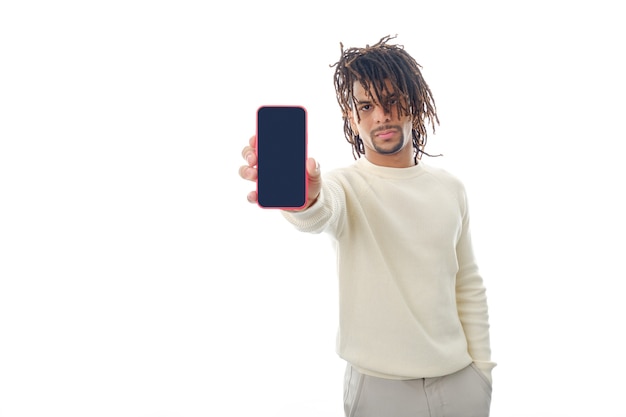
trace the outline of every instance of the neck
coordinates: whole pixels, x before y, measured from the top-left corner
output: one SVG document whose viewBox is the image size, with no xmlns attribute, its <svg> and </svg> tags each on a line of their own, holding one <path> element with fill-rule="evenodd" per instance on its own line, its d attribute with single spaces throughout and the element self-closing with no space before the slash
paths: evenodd
<svg viewBox="0 0 626 417">
<path fill-rule="evenodd" d="M 365 151 L 365 156 L 368 160 L 370 162 L 375 165 L 394 168 L 406 168 L 417 165 L 412 151 L 412 147 L 406 147 L 412 152 L 405 152 L 401 151 L 391 155 L 381 154 L 366 148 Z"/>
</svg>

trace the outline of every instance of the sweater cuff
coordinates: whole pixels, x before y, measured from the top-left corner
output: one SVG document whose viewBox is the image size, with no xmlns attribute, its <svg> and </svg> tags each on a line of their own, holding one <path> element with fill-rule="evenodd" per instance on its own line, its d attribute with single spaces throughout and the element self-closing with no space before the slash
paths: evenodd
<svg viewBox="0 0 626 417">
<path fill-rule="evenodd" d="M 299 211 L 281 210 L 283 216 L 298 229 L 303 231 L 316 233 L 322 231 L 318 229 L 324 218 L 328 216 L 329 209 L 326 205 L 325 191 L 324 192 L 323 186 L 317 199 L 313 204 L 304 210 Z"/>
<path fill-rule="evenodd" d="M 495 362 L 487 361 L 474 361 L 474 363 L 479 370 L 485 375 L 488 380 L 491 385 L 492 383 L 492 372 L 493 368 L 497 365 Z"/>
</svg>

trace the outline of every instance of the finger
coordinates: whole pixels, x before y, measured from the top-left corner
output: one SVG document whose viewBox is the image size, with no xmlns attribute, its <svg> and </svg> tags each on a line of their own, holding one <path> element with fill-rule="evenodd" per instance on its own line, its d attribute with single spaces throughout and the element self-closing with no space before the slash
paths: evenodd
<svg viewBox="0 0 626 417">
<path fill-rule="evenodd" d="M 242 150 L 241 154 L 244 159 L 247 160 L 250 153 L 256 154 L 256 136 L 252 136 L 249 140 L 249 145 L 245 146 Z"/>
<path fill-rule="evenodd" d="M 239 169 L 239 175 L 244 179 L 252 181 L 256 181 L 258 172 L 257 173 L 257 169 L 247 165 L 241 165 Z"/>
<path fill-rule="evenodd" d="M 257 150 L 253 149 L 246 154 L 245 158 L 247 162 L 250 167 L 253 167 L 257 165 L 257 156 L 256 151 Z"/>
<path fill-rule="evenodd" d="M 256 191 L 251 191 L 247 196 L 247 200 L 251 203 L 256 203 L 258 198 L 257 193 Z"/>
<path fill-rule="evenodd" d="M 241 154 L 242 154 L 243 159 L 245 159 L 248 164 L 248 165 L 252 167 L 257 165 L 257 155 L 255 147 L 247 146 L 245 147 L 244 147 Z"/>
<path fill-rule="evenodd" d="M 249 140 L 249 151 L 246 155 L 245 158 L 249 165 L 254 167 L 257 163 L 257 151 L 256 146 L 257 140 L 256 135 L 253 135 Z"/>
<path fill-rule="evenodd" d="M 241 154 L 243 158 L 243 159 L 247 161 L 249 166 L 253 166 L 256 165 L 256 149 L 253 148 L 249 146 L 245 146 L 242 151 Z"/>
</svg>

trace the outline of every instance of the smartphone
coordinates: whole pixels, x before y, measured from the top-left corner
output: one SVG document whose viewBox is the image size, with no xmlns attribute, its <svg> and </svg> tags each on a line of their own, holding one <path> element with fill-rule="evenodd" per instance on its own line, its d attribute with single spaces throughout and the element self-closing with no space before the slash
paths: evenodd
<svg viewBox="0 0 626 417">
<path fill-rule="evenodd" d="M 301 106 L 260 106 L 257 111 L 257 168 L 258 172 L 257 183 L 258 204 L 263 208 L 293 209 L 301 208 L 306 204 L 307 192 L 307 175 L 306 170 L 307 148 L 307 110 Z"/>
</svg>

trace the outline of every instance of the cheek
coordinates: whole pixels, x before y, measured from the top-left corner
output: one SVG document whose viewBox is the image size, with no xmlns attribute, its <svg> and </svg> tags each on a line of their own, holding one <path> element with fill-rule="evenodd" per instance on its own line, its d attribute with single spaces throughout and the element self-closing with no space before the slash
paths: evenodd
<svg viewBox="0 0 626 417">
<path fill-rule="evenodd" d="M 412 140 L 412 125 L 410 124 L 406 126 L 405 125 L 404 133 L 405 131 L 405 135 L 408 141 Z"/>
<path fill-rule="evenodd" d="M 362 130 L 361 123 L 358 123 L 355 118 L 351 117 L 350 118 L 350 126 L 352 130 L 355 134 L 360 134 L 360 133 Z"/>
<path fill-rule="evenodd" d="M 368 131 L 368 133 L 371 129 L 375 128 L 377 124 L 370 113 L 366 113 L 368 114 L 363 115 L 358 123 L 359 129 L 362 131 Z"/>
<path fill-rule="evenodd" d="M 354 132 L 362 136 L 368 133 L 368 129 L 367 125 L 363 122 L 362 118 L 360 122 L 356 122 L 356 121 L 352 123 L 352 128 Z"/>
</svg>

